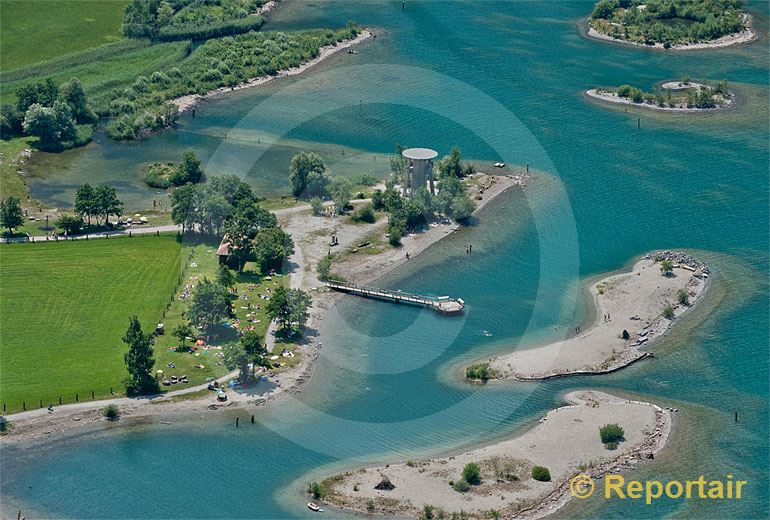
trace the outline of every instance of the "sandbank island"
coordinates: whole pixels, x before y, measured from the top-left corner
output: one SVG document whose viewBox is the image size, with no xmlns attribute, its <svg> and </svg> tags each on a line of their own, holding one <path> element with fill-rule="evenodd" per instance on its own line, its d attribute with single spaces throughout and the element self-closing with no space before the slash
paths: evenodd
<svg viewBox="0 0 770 520">
<path fill-rule="evenodd" d="M 743 10 L 743 2 L 739 0 L 718 0 L 711 2 L 695 0 L 601 0 L 596 3 L 588 21 L 587 35 L 592 38 L 618 43 L 663 49 L 684 50 L 719 48 L 750 42 L 756 38 L 752 25 L 752 17 Z"/>
<path fill-rule="evenodd" d="M 498 357 L 483 365 L 474 365 L 465 372 L 473 378 L 483 366 L 487 378 L 512 378 L 520 380 L 539 380 L 578 374 L 598 374 L 612 372 L 651 355 L 645 348 L 668 330 L 670 326 L 694 305 L 708 285 L 709 267 L 689 255 L 679 252 L 663 251 L 647 255 L 633 266 L 631 272 L 609 276 L 592 285 L 589 289 L 594 301 L 596 316 L 594 323 L 584 329 L 580 324 L 570 331 L 567 339 L 540 346 L 518 350 Z"/>
<path fill-rule="evenodd" d="M 585 474 L 595 480 L 607 474 L 620 472 L 654 456 L 665 446 L 672 424 L 671 412 L 649 403 L 623 399 L 597 391 L 576 391 L 565 396 L 570 405 L 549 411 L 534 428 L 519 436 L 454 456 L 428 459 L 350 471 L 308 486 L 317 499 L 338 507 L 368 513 L 397 514 L 423 518 L 447 518 L 462 514 L 460 518 L 542 517 L 560 508 L 571 498 L 570 480 L 578 474 Z M 604 444 L 600 429 L 607 425 L 620 426 L 622 442 Z"/>
<path fill-rule="evenodd" d="M 734 96 L 728 89 L 727 82 L 723 81 L 713 85 L 691 81 L 686 77 L 678 81 L 669 81 L 664 83 L 653 92 L 645 92 L 638 88 L 630 85 L 625 85 L 615 88 L 596 88 L 587 90 L 585 94 L 592 98 L 611 103 L 636 106 L 656 110 L 682 112 L 700 112 L 727 108 L 733 105 Z"/>
</svg>

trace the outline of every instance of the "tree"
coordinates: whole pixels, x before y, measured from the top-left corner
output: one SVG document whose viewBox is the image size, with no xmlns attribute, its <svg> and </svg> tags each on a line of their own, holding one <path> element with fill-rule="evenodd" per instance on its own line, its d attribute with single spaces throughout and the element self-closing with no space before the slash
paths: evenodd
<svg viewBox="0 0 770 520">
<path fill-rule="evenodd" d="M 345 212 L 345 208 L 349 205 L 352 195 L 352 185 L 349 180 L 343 177 L 336 177 L 332 182 L 329 190 L 336 207 L 337 213 L 341 214 Z"/>
<path fill-rule="evenodd" d="M 465 465 L 462 472 L 462 478 L 472 485 L 477 485 L 481 483 L 480 470 L 479 466 L 475 463 L 472 462 Z"/>
<path fill-rule="evenodd" d="M 666 305 L 662 312 L 662 316 L 668 320 L 672 320 L 675 316 L 674 310 L 672 306 L 670 305 Z"/>
<path fill-rule="evenodd" d="M 157 390 L 157 383 L 152 376 L 151 372 L 155 362 L 153 357 L 152 338 L 142 331 L 140 322 L 136 316 L 132 316 L 126 333 L 123 338 L 123 342 L 127 344 L 129 349 L 125 354 L 124 359 L 129 375 L 126 386 L 128 393 L 133 395 L 152 392 Z"/>
<path fill-rule="evenodd" d="M 176 186 L 181 186 L 190 183 L 196 184 L 201 181 L 203 175 L 203 171 L 201 167 L 201 162 L 192 150 L 188 150 L 183 153 L 182 161 L 170 178 L 171 182 Z"/>
<path fill-rule="evenodd" d="M 186 338 L 193 336 L 193 330 L 188 322 L 181 322 L 173 329 L 172 334 L 176 338 L 181 342 L 181 346 L 176 348 L 179 350 L 181 347 L 181 351 L 186 351 L 185 344 Z"/>
<path fill-rule="evenodd" d="M 660 263 L 660 271 L 663 276 L 669 276 L 673 271 L 673 263 L 671 260 L 667 259 L 663 259 Z"/>
<path fill-rule="evenodd" d="M 87 183 L 81 185 L 76 192 L 74 203 L 74 209 L 76 213 L 86 218 L 89 226 L 91 225 L 91 217 L 99 212 L 97 210 L 96 193 L 94 188 Z"/>
<path fill-rule="evenodd" d="M 224 264 L 220 264 L 218 268 L 217 274 L 216 283 L 226 288 L 232 288 L 235 283 L 235 278 L 229 268 Z"/>
<path fill-rule="evenodd" d="M 198 219 L 203 231 L 207 233 L 219 234 L 223 226 L 232 213 L 232 207 L 222 195 L 204 186 L 204 189 L 197 191 L 200 197 L 199 204 L 199 214 Z"/>
<path fill-rule="evenodd" d="M 460 178 L 463 176 L 463 167 L 461 157 L 460 147 L 454 146 L 449 154 L 439 161 L 438 167 L 441 178 L 451 177 Z"/>
<path fill-rule="evenodd" d="M 262 229 L 257 231 L 254 238 L 251 242 L 253 249 L 255 260 L 263 274 L 275 270 L 280 270 L 284 262 L 290 255 L 294 253 L 294 244 L 290 236 L 278 227 Z"/>
<path fill-rule="evenodd" d="M 306 323 L 308 316 L 308 310 L 312 301 L 310 295 L 299 289 L 288 289 L 280 285 L 276 290 L 270 300 L 266 308 L 268 316 L 279 323 L 284 331 L 291 335 Z"/>
<path fill-rule="evenodd" d="M 73 117 L 78 124 L 92 124 L 96 122 L 97 118 L 96 114 L 88 107 L 87 100 L 84 87 L 78 78 L 73 78 L 59 87 L 59 99 L 70 107 Z"/>
<path fill-rule="evenodd" d="M 8 229 L 9 234 L 13 234 L 13 230 L 21 226 L 24 222 L 24 218 L 20 200 L 16 197 L 12 196 L 0 201 L 0 225 Z"/>
<path fill-rule="evenodd" d="M 241 346 L 247 356 L 252 367 L 251 372 L 251 377 L 254 377 L 255 368 L 258 366 L 270 366 L 268 358 L 268 351 L 262 343 L 259 334 L 253 331 L 249 331 L 244 334 L 240 341 Z"/>
<path fill-rule="evenodd" d="M 230 370 L 239 370 L 239 380 L 246 383 L 252 376 L 251 370 L 249 364 L 250 360 L 248 355 L 245 351 L 242 344 L 238 343 L 226 345 L 224 352 L 223 363 Z"/>
<path fill-rule="evenodd" d="M 196 217 L 196 209 L 195 205 L 196 197 L 196 186 L 192 184 L 189 184 L 175 188 L 172 192 L 171 196 L 172 202 L 172 219 L 174 223 L 182 226 L 182 233 L 184 234 L 186 230 L 193 230 L 195 225 Z"/>
<path fill-rule="evenodd" d="M 103 216 L 105 226 L 108 222 L 110 214 L 120 216 L 123 210 L 123 203 L 118 199 L 116 189 L 106 185 L 100 185 L 95 188 L 93 193 L 94 201 L 94 215 Z"/>
<path fill-rule="evenodd" d="M 329 279 L 331 272 L 331 267 L 332 259 L 331 255 L 326 255 L 318 262 L 317 267 L 317 271 L 318 279 L 322 281 L 326 281 Z"/>
<path fill-rule="evenodd" d="M 230 297 L 226 290 L 218 284 L 211 281 L 204 277 L 197 286 L 194 291 L 188 310 L 188 316 L 192 323 L 197 325 L 206 331 L 207 335 L 210 335 L 214 325 L 220 322 L 229 315 Z"/>
<path fill-rule="evenodd" d="M 325 195 L 329 181 L 329 177 L 326 166 L 322 158 L 314 153 L 301 152 L 292 158 L 290 166 L 289 179 L 292 186 L 292 192 L 295 197 L 318 195 Z"/>
<path fill-rule="evenodd" d="M 395 153 L 389 157 L 389 163 L 391 171 L 393 175 L 393 179 L 400 182 L 402 178 L 403 173 L 406 167 L 406 158 L 401 154 L 405 148 L 400 144 L 395 144 Z"/>
<path fill-rule="evenodd" d="M 56 226 L 68 235 L 73 235 L 79 233 L 84 224 L 83 218 L 79 216 L 61 215 L 56 222 Z"/>
</svg>

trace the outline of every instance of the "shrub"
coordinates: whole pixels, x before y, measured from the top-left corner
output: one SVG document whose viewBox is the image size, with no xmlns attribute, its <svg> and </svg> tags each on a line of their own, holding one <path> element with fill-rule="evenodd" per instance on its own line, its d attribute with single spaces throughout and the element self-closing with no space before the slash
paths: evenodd
<svg viewBox="0 0 770 520">
<path fill-rule="evenodd" d="M 114 421 L 119 419 L 120 415 L 118 407 L 114 404 L 110 404 L 103 408 L 102 411 L 103 416 L 110 421 Z"/>
<path fill-rule="evenodd" d="M 479 485 L 481 482 L 480 473 L 480 469 L 477 463 L 467 463 L 463 469 L 462 474 L 462 478 L 470 484 L 473 485 Z"/>
<path fill-rule="evenodd" d="M 58 218 L 56 222 L 56 226 L 68 235 L 73 235 L 79 233 L 81 229 L 85 224 L 81 216 L 77 216 L 63 215 Z"/>
<path fill-rule="evenodd" d="M 321 198 L 317 197 L 310 198 L 310 203 L 312 210 L 313 214 L 317 216 L 323 214 L 324 208 L 323 202 Z"/>
<path fill-rule="evenodd" d="M 607 424 L 601 427 L 599 431 L 601 440 L 607 449 L 615 449 L 621 441 L 625 440 L 624 437 L 624 429 L 615 423 L 612 424 Z"/>
<path fill-rule="evenodd" d="M 322 497 L 322 489 L 318 482 L 312 481 L 314 482 L 309 483 L 308 488 L 308 493 L 312 495 L 314 499 L 318 499 Z"/>
<path fill-rule="evenodd" d="M 332 258 L 329 254 L 320 260 L 317 265 L 317 271 L 319 280 L 323 281 L 327 281 L 330 275 Z"/>
<path fill-rule="evenodd" d="M 467 379 L 484 381 L 485 382 L 489 380 L 490 378 L 495 377 L 495 372 L 488 366 L 490 365 L 485 363 L 481 364 L 472 365 L 466 368 L 465 374 Z"/>
<path fill-rule="evenodd" d="M 356 210 L 356 211 L 352 217 L 352 221 L 359 222 L 374 223 L 376 219 L 374 212 L 374 207 L 372 203 L 366 204 Z"/>
<path fill-rule="evenodd" d="M 470 485 L 463 479 L 459 479 L 461 480 L 456 481 L 452 486 L 455 491 L 463 493 L 468 491 L 470 489 Z"/>
<path fill-rule="evenodd" d="M 420 517 L 421 520 L 432 520 L 434 517 L 434 507 L 430 505 L 426 504 L 425 503 L 422 513 Z"/>
<path fill-rule="evenodd" d="M 547 468 L 540 466 L 533 466 L 531 473 L 532 479 L 543 482 L 547 482 L 551 480 L 550 472 Z"/>
<path fill-rule="evenodd" d="M 145 183 L 152 187 L 162 189 L 167 189 L 172 185 L 171 178 L 175 170 L 171 163 L 164 164 L 160 163 L 154 163 L 149 168 L 145 176 Z"/>
<path fill-rule="evenodd" d="M 371 499 L 371 498 L 367 500 L 366 506 L 367 512 L 372 513 L 375 511 L 375 505 L 373 499 Z"/>
<path fill-rule="evenodd" d="M 679 304 L 684 305 L 689 305 L 689 297 L 687 291 L 683 289 L 680 289 L 677 293 L 677 300 Z"/>
<path fill-rule="evenodd" d="M 663 317 L 671 321 L 674 317 L 674 310 L 672 306 L 668 305 L 663 309 L 662 313 Z"/>
<path fill-rule="evenodd" d="M 392 225 L 389 229 L 389 242 L 391 246 L 396 247 L 401 246 L 402 230 Z"/>
</svg>

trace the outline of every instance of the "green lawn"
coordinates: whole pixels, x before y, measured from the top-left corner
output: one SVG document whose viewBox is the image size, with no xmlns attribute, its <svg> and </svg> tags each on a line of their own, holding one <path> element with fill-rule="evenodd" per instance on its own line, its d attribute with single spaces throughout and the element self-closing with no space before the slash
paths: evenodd
<svg viewBox="0 0 770 520">
<path fill-rule="evenodd" d="M 7 412 L 18 411 L 23 400 L 34 409 L 40 401 L 57 403 L 60 395 L 69 403 L 78 392 L 81 399 L 90 398 L 91 391 L 107 397 L 112 386 L 116 392 L 123 392 L 122 380 L 126 375 L 123 358 L 126 347 L 121 338 L 127 327 L 129 316 L 136 313 L 146 331 L 151 331 L 159 319 L 176 286 L 182 267 L 182 248 L 173 236 L 118 238 L 110 240 L 0 245 L 0 402 L 7 404 Z"/>
<path fill-rule="evenodd" d="M 20 155 L 24 149 L 31 149 L 31 143 L 37 138 L 29 137 L 18 137 L 6 141 L 4 140 L 0 141 L 0 197 L 5 198 L 12 196 L 19 198 L 22 202 L 26 201 L 28 192 L 27 187 L 18 172 L 21 167 L 20 161 L 25 159 Z"/>
<path fill-rule="evenodd" d="M 47 60 L 61 55 L 79 51 L 122 39 L 119 32 L 122 21 L 123 8 L 129 0 L 0 0 L 0 62 L 3 72 Z"/>
</svg>

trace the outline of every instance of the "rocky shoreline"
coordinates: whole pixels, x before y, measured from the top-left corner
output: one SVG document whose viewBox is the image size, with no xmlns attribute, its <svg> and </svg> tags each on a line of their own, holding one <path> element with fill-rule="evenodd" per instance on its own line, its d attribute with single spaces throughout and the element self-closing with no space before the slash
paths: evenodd
<svg viewBox="0 0 770 520">
<path fill-rule="evenodd" d="M 629 98 L 620 96 L 616 93 L 597 88 L 585 91 L 585 95 L 594 99 L 611 103 L 634 106 L 654 110 L 670 112 L 688 112 L 692 113 L 705 112 L 711 112 L 719 110 L 723 110 L 732 107 L 734 100 L 734 95 L 729 93 L 723 98 L 725 103 L 709 108 L 701 108 L 678 105 L 673 107 L 669 106 L 660 106 L 653 102 L 644 101 L 636 102 Z M 690 83 L 692 87 L 701 86 L 700 84 L 694 83 Z"/>
</svg>

